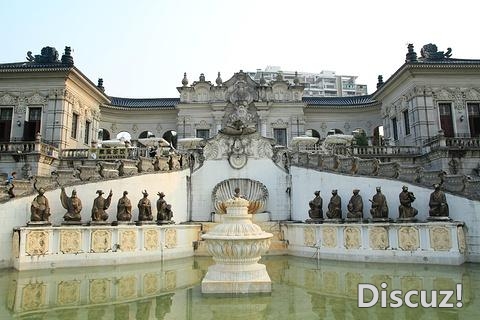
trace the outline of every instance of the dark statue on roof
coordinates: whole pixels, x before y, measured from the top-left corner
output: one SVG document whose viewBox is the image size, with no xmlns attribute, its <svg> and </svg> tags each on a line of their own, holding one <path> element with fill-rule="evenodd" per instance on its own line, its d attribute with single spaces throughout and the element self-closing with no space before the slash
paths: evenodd
<svg viewBox="0 0 480 320">
<path fill-rule="evenodd" d="M 57 50 L 53 47 L 48 46 L 43 48 L 42 47 L 41 54 L 39 55 L 32 56 L 32 52 L 30 51 L 27 52 L 27 59 L 29 62 L 44 63 L 50 63 L 59 62 L 59 55 Z"/>
<path fill-rule="evenodd" d="M 429 61 L 442 60 L 451 57 L 451 53 L 452 49 L 448 47 L 446 52 L 442 51 L 438 51 L 437 46 L 434 44 L 430 43 L 425 45 L 424 45 L 421 50 L 421 56 L 422 60 L 431 60 Z"/>
</svg>

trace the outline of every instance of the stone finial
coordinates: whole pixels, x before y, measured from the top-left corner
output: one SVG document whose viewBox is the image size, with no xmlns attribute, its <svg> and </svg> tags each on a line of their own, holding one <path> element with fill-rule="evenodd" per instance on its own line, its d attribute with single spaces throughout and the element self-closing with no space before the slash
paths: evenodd
<svg viewBox="0 0 480 320">
<path fill-rule="evenodd" d="M 293 81 L 296 86 L 299 85 L 300 81 L 298 77 L 298 73 L 299 72 L 295 71 L 295 76 Z"/>
<path fill-rule="evenodd" d="M 104 86 L 103 85 L 103 78 L 100 78 L 98 79 L 97 88 L 100 90 L 104 92 L 105 90 Z"/>
<path fill-rule="evenodd" d="M 74 65 L 74 61 L 72 56 L 71 55 L 71 47 L 67 46 L 66 45 L 64 53 L 62 56 L 61 60 L 63 64 L 68 64 L 66 65 L 72 66 Z"/>
<path fill-rule="evenodd" d="M 188 85 L 188 81 L 186 72 L 184 72 L 184 76 L 182 80 L 182 82 L 181 82 L 184 87 Z"/>
<path fill-rule="evenodd" d="M 383 81 L 383 77 L 384 76 L 380 75 L 378 77 L 377 87 L 376 85 L 377 89 L 381 87 L 381 85 L 382 87 L 384 83 Z"/>
<path fill-rule="evenodd" d="M 205 81 L 205 77 L 204 73 L 201 73 L 199 77 L 199 81 L 201 82 L 205 82 L 206 80 Z"/>
<path fill-rule="evenodd" d="M 223 83 L 223 81 L 221 77 L 220 72 L 218 72 L 218 75 L 216 80 L 216 84 L 219 86 L 221 86 Z"/>
<path fill-rule="evenodd" d="M 279 71 L 276 76 L 276 81 L 283 81 L 283 75 L 281 71 Z"/>
<path fill-rule="evenodd" d="M 407 45 L 408 51 L 406 55 L 406 59 L 405 62 L 416 62 L 417 60 L 417 55 L 415 51 L 414 52 L 414 47 L 411 43 Z"/>
<path fill-rule="evenodd" d="M 265 80 L 263 72 L 262 72 L 260 80 L 260 85 L 265 86 L 266 84 L 266 80 Z"/>
</svg>

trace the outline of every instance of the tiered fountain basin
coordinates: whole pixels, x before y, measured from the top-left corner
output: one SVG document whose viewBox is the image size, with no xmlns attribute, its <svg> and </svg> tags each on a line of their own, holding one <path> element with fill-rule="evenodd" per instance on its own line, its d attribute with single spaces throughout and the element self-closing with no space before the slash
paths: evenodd
<svg viewBox="0 0 480 320">
<path fill-rule="evenodd" d="M 269 247 L 272 234 L 262 231 L 258 225 L 251 223 L 252 215 L 248 213 L 249 201 L 239 197 L 235 197 L 224 202 L 227 210 L 222 223 L 218 225 L 202 237 L 206 242 L 207 250 L 213 257 L 215 264 L 210 266 L 206 275 L 202 282 L 202 293 L 231 293 L 236 294 L 259 293 L 266 293 L 271 292 L 271 280 L 264 265 L 257 262 Z"/>
</svg>

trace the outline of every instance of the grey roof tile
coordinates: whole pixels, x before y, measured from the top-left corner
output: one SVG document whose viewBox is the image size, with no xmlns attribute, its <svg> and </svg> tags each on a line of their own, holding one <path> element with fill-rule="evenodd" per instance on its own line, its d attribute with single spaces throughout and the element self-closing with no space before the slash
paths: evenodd
<svg viewBox="0 0 480 320">
<path fill-rule="evenodd" d="M 112 106 L 130 108 L 175 108 L 176 105 L 179 104 L 180 100 L 179 98 L 131 98 L 113 97 L 109 97 L 111 101 L 110 105 Z"/>
</svg>

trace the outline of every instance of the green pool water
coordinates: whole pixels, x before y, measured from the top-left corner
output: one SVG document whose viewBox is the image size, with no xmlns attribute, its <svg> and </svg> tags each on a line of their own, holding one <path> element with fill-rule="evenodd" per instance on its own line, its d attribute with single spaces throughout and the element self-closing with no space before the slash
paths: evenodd
<svg viewBox="0 0 480 320">
<path fill-rule="evenodd" d="M 272 281 L 272 294 L 235 296 L 223 295 L 205 295 L 201 293 L 200 285 L 209 265 L 213 263 L 210 258 L 190 258 L 157 263 L 81 268 L 72 268 L 30 271 L 0 270 L 0 319 L 176 319 L 375 319 L 478 319 L 480 314 L 480 301 L 478 297 L 480 286 L 480 265 L 446 266 L 337 262 L 293 257 L 278 256 L 262 258 L 261 262 L 265 264 Z M 410 303 L 419 303 L 418 307 L 401 306 L 397 308 L 389 307 L 393 300 L 388 298 L 391 290 L 402 290 L 403 294 L 410 290 L 426 290 L 428 302 L 432 302 L 431 294 L 437 292 L 437 307 L 424 308 L 420 306 L 421 298 L 415 295 L 410 296 Z M 368 308 L 358 307 L 359 284 L 369 284 L 381 289 L 382 282 L 386 289 L 385 309 L 381 305 L 381 291 L 378 304 Z M 452 303 L 453 307 L 440 308 L 440 290 L 457 290 L 457 283 L 462 285 L 461 296 L 459 300 L 456 291 L 446 304 Z M 361 289 L 365 304 L 373 298 L 372 290 Z M 462 308 L 455 307 L 458 302 L 462 302 Z"/>
</svg>

